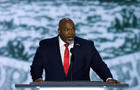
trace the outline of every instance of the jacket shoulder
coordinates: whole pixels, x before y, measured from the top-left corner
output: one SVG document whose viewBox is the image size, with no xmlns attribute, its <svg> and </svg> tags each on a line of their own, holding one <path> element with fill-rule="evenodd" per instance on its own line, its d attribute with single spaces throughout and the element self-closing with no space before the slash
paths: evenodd
<svg viewBox="0 0 140 90">
<path fill-rule="evenodd" d="M 56 37 L 52 38 L 44 39 L 39 42 L 39 46 L 45 46 L 51 44 L 51 46 L 53 42 L 54 44 L 54 41 L 58 38 Z"/>
<path fill-rule="evenodd" d="M 76 37 L 76 40 L 81 43 L 86 44 L 86 43 L 90 44 L 94 44 L 95 43 L 91 40 L 83 39 L 85 38 Z"/>
</svg>

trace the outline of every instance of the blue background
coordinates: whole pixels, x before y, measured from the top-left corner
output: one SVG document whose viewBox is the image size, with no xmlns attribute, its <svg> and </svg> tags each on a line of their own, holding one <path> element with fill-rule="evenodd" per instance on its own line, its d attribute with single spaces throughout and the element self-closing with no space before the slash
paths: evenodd
<svg viewBox="0 0 140 90">
<path fill-rule="evenodd" d="M 140 90 L 140 15 L 139 17 L 140 11 L 140 0 L 0 0 L 0 90 L 15 90 L 15 83 L 28 83 L 32 82 L 30 74 L 30 66 L 32 62 L 36 49 L 38 46 L 39 41 L 46 38 L 50 38 L 58 35 L 57 31 L 58 25 L 59 20 L 64 17 L 71 18 L 74 22 L 76 26 L 76 30 L 77 36 L 94 41 L 96 47 L 100 53 L 103 59 L 107 64 L 111 70 L 113 74 L 114 78 L 124 83 L 127 83 L 131 86 L 126 90 Z M 96 80 L 100 80 L 96 74 L 91 70 L 90 75 L 92 81 Z M 124 90 L 122 89 L 113 89 L 116 90 Z"/>
</svg>

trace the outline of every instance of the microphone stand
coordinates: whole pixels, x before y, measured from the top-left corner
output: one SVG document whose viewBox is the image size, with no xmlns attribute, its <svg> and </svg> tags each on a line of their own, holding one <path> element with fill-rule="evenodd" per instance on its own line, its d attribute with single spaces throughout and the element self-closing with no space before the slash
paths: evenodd
<svg viewBox="0 0 140 90">
<path fill-rule="evenodd" d="M 70 51 L 72 55 L 71 56 L 71 82 L 73 79 L 73 75 L 72 77 L 73 73 L 72 75 L 72 68 L 73 70 L 72 66 L 73 67 L 74 56 L 74 52 L 73 54 L 74 49 L 72 48 L 71 47 Z"/>
</svg>

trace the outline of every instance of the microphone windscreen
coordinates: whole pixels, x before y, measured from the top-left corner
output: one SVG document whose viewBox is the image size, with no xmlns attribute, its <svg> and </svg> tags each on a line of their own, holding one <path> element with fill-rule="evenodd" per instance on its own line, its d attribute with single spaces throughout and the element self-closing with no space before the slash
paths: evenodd
<svg viewBox="0 0 140 90">
<path fill-rule="evenodd" d="M 71 48 L 70 51 L 73 55 L 73 48 Z"/>
</svg>

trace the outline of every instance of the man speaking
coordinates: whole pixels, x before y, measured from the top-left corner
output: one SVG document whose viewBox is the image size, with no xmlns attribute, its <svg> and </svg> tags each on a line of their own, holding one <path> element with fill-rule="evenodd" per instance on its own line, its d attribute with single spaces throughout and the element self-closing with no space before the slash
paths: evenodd
<svg viewBox="0 0 140 90">
<path fill-rule="evenodd" d="M 120 82 L 114 79 L 113 79 L 112 75 L 109 69 L 102 59 L 95 47 L 93 42 L 88 40 L 77 37 L 75 31 L 75 27 L 74 23 L 71 19 L 67 18 L 64 18 L 60 20 L 58 30 L 59 35 L 53 38 L 41 40 L 37 49 L 33 62 L 31 66 L 31 74 L 33 81 L 39 82 L 43 82 L 42 75 L 44 69 L 45 71 L 45 81 L 89 81 L 90 79 L 89 72 L 90 74 L 90 67 L 97 73 L 102 80 L 106 82 L 111 82 L 118 83 Z"/>
</svg>

